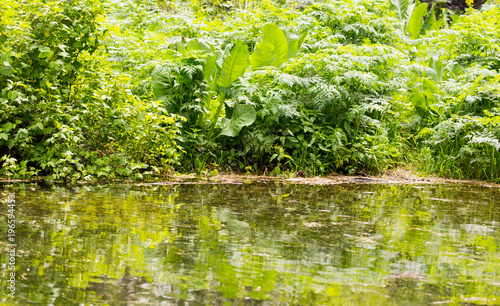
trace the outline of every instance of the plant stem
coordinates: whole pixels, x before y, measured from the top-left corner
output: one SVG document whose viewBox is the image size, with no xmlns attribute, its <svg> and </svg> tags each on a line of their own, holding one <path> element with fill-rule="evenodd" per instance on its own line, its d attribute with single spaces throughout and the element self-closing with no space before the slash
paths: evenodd
<svg viewBox="0 0 500 306">
<path fill-rule="evenodd" d="M 225 93 L 221 93 L 218 97 L 219 104 L 215 115 L 212 122 L 211 126 L 207 135 L 207 139 L 205 140 L 209 141 L 211 138 L 216 125 L 219 117 L 222 110 L 222 107 L 224 103 L 225 97 Z"/>
</svg>

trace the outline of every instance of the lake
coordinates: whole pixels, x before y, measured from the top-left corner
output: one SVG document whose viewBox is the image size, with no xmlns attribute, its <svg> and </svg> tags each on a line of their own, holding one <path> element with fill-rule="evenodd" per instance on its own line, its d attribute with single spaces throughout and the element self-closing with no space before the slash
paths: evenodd
<svg viewBox="0 0 500 306">
<path fill-rule="evenodd" d="M 137 186 L 44 187 L 36 185 L 2 186 L 2 212 L 0 216 L 1 277 L 2 303 L 8 305 L 317 305 L 485 305 L 500 305 L 500 189 L 462 184 L 342 184 L 322 186 L 250 181 L 242 184 L 203 184 L 199 183 Z M 8 297 L 9 259 L 7 192 L 15 193 L 15 298 Z"/>
</svg>

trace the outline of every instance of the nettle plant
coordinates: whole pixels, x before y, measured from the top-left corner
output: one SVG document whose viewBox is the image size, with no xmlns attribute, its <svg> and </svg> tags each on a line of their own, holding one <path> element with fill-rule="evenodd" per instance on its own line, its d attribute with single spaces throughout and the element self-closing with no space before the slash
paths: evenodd
<svg viewBox="0 0 500 306">
<path fill-rule="evenodd" d="M 49 173 L 63 171 L 72 167 L 67 160 L 71 154 L 67 153 L 71 147 L 78 143 L 82 137 L 80 129 L 73 124 L 76 119 L 72 116 L 73 110 L 79 104 L 75 98 L 80 80 L 81 69 L 87 64 L 81 55 L 85 52 L 92 53 L 98 48 L 102 32 L 98 27 L 96 19 L 103 11 L 100 2 L 88 0 L 70 3 L 65 1 L 46 3 L 42 1 L 35 1 L 27 3 L 18 1 L 9 1 L 2 5 L 2 15 L 6 17 L 1 19 L 0 76 L 0 143 L 1 155 L 9 155 L 29 166 L 33 173 L 41 169 Z"/>
<path fill-rule="evenodd" d="M 164 115 L 159 106 L 149 101 L 143 101 L 132 95 L 129 78 L 106 67 L 109 55 L 100 47 L 105 31 L 99 24 L 102 19 L 103 8 L 100 1 L 82 0 L 73 2 L 59 1 L 47 3 L 43 1 L 24 2 L 10 1 L 1 6 L 0 60 L 0 155 L 4 165 L 1 174 L 7 171 L 14 176 L 26 176 L 42 174 L 51 179 L 71 180 L 141 176 L 145 173 L 170 167 L 176 160 L 179 148 L 175 144 L 178 116 Z"/>
</svg>

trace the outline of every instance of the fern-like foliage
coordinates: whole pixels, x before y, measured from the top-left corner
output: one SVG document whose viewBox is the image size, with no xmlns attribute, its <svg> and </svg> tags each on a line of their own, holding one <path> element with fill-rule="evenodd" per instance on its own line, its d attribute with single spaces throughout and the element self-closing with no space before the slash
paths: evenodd
<svg viewBox="0 0 500 306">
<path fill-rule="evenodd" d="M 185 58 L 178 62 L 165 64 L 159 67 L 154 71 L 152 79 L 153 89 L 156 98 L 162 101 L 165 109 L 170 113 L 179 114 L 187 118 L 187 125 L 196 125 L 200 114 L 206 113 L 206 109 L 202 102 L 203 98 L 206 93 L 207 86 L 204 81 L 203 74 L 203 60 L 195 58 Z"/>
<path fill-rule="evenodd" d="M 361 5 L 356 6 L 352 5 L 344 5 L 336 6 L 323 4 L 314 8 L 320 11 L 314 11 L 310 14 L 314 16 L 321 26 L 324 26 L 326 31 L 336 35 L 337 41 L 343 44 L 360 44 L 364 42 L 377 43 L 392 43 L 396 41 L 398 34 L 395 30 L 394 25 L 381 18 L 375 13 Z"/>
</svg>

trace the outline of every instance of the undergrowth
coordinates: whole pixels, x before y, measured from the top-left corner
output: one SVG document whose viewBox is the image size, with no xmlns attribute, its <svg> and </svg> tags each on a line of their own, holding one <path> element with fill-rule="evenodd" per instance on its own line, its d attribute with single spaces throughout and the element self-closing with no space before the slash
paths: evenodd
<svg viewBox="0 0 500 306">
<path fill-rule="evenodd" d="M 424 173 L 450 177 L 498 181 L 500 172 L 500 12 L 497 2 L 491 1 L 478 10 L 469 7 L 465 12 L 452 12 L 439 6 L 400 1 L 194 1 L 183 3 L 171 1 L 93 1 L 55 2 L 10 0 L 0 6 L 0 59 L 0 144 L 2 169 L 0 175 L 12 177 L 44 176 L 53 179 L 82 180 L 140 177 L 174 172 L 207 174 L 219 171 L 280 175 L 284 172 L 311 175 L 377 173 L 403 165 L 413 165 Z"/>
</svg>

